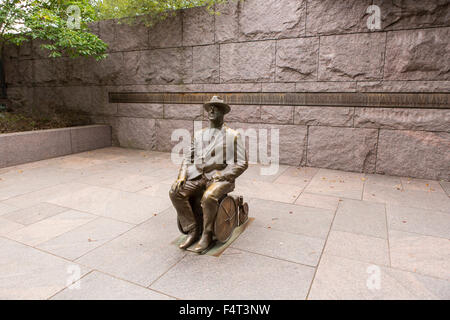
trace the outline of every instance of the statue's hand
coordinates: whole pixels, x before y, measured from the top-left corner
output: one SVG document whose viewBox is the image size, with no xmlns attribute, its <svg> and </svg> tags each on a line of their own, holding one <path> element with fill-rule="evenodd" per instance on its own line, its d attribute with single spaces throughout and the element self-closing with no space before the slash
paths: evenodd
<svg viewBox="0 0 450 320">
<path fill-rule="evenodd" d="M 183 187 L 186 181 L 186 179 L 184 178 L 180 178 L 182 179 L 179 179 L 173 184 L 172 189 L 175 193 L 178 193 L 180 189 L 181 188 Z"/>
<path fill-rule="evenodd" d="M 216 173 L 212 176 L 212 180 L 215 181 L 219 182 L 220 181 L 227 181 L 226 177 L 220 174 Z"/>
</svg>

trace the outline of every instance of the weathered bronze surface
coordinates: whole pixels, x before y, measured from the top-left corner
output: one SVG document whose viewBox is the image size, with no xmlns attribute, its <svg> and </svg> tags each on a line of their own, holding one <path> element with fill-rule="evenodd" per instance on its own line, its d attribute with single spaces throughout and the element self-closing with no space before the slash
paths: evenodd
<svg viewBox="0 0 450 320">
<path fill-rule="evenodd" d="M 186 249 L 198 253 L 204 253 L 214 244 L 214 240 L 224 243 L 228 241 L 236 227 L 245 223 L 248 218 L 248 205 L 244 203 L 242 197 L 232 197 L 227 195 L 235 188 L 235 179 L 243 173 L 248 167 L 247 155 L 244 144 L 238 132 L 227 127 L 224 123 L 224 115 L 230 111 L 229 105 L 215 95 L 210 102 L 204 104 L 210 123 L 209 127 L 195 133 L 190 152 L 183 160 L 177 179 L 169 191 L 170 198 L 177 212 L 178 226 L 181 232 L 188 235 L 180 245 L 180 249 Z"/>
<path fill-rule="evenodd" d="M 346 93 L 223 93 L 224 102 L 230 105 L 236 104 L 243 105 L 285 105 L 351 107 L 414 108 L 437 109 L 450 109 L 450 93 L 352 93 L 348 92 Z M 179 104 L 201 104 L 211 96 L 211 93 L 179 93 L 109 92 L 109 101 L 112 103 L 156 103 Z"/>
</svg>

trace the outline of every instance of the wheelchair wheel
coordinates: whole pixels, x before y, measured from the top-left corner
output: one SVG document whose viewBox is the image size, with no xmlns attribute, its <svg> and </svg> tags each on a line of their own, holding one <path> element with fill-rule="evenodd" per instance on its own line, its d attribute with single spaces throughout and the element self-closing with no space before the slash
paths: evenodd
<svg viewBox="0 0 450 320">
<path fill-rule="evenodd" d="M 232 197 L 227 196 L 220 203 L 215 222 L 214 228 L 214 232 L 216 237 L 219 242 L 223 243 L 227 242 L 230 238 L 232 234 L 234 229 L 237 225 L 238 221 L 238 209 L 237 204 Z"/>
</svg>

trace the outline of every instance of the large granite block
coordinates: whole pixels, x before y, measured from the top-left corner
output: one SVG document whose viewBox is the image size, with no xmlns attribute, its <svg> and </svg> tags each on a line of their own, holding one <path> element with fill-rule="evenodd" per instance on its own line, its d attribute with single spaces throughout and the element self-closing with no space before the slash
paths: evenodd
<svg viewBox="0 0 450 320">
<path fill-rule="evenodd" d="M 19 48 L 18 55 L 19 53 L 19 58 L 25 59 L 27 58 L 31 58 L 33 53 L 32 50 L 32 40 L 30 40 L 22 43 L 22 44 Z"/>
<path fill-rule="evenodd" d="M 422 0 L 420 1 L 412 0 L 392 1 L 374 0 L 374 4 L 379 6 L 381 10 L 381 26 L 382 30 L 411 29 L 444 26 L 450 26 L 450 2 L 447 0 Z"/>
<path fill-rule="evenodd" d="M 71 154 L 71 140 L 70 129 L 55 129 L 53 130 L 32 131 L 6 134 L 0 134 L 0 167 L 4 167 L 36 161 Z"/>
<path fill-rule="evenodd" d="M 97 62 L 93 57 L 86 59 L 86 71 L 84 72 L 83 79 L 89 83 L 96 84 L 119 84 L 122 80 L 122 75 L 124 68 L 124 56 L 122 52 L 117 52 L 115 53 L 109 53 L 106 59 Z"/>
<path fill-rule="evenodd" d="M 170 119 L 191 120 L 202 120 L 203 114 L 203 106 L 194 104 L 164 104 L 164 119 Z"/>
<path fill-rule="evenodd" d="M 293 82 L 303 80 L 316 80 L 317 74 L 317 57 L 319 46 L 319 39 L 314 37 L 312 38 L 286 39 L 277 41 L 276 58 L 276 62 L 277 66 L 276 71 L 276 81 L 281 82 Z"/>
<path fill-rule="evenodd" d="M 375 172 L 375 168 L 377 141 L 378 130 L 374 129 L 345 128 L 331 127 L 314 127 L 309 127 L 308 139 L 307 164 L 309 166 L 359 172 L 366 172 L 371 173 Z"/>
<path fill-rule="evenodd" d="M 125 79 L 127 79 L 127 83 L 150 84 L 175 84 L 192 83 L 192 48 L 170 48 L 166 49 L 159 49 L 144 51 L 140 51 L 125 53 Z"/>
<path fill-rule="evenodd" d="M 6 60 L 4 64 L 5 80 L 8 86 L 25 85 L 33 85 L 33 60 L 20 60 L 14 59 L 12 60 Z"/>
<path fill-rule="evenodd" d="M 177 12 L 172 15 L 170 15 L 164 20 L 157 23 L 151 27 L 149 31 L 149 35 L 148 44 L 150 48 L 178 47 L 182 45 L 182 14 L 179 12 Z"/>
<path fill-rule="evenodd" d="M 219 83 L 219 45 L 211 45 L 209 46 L 199 46 L 193 48 L 193 83 Z"/>
<path fill-rule="evenodd" d="M 384 78 L 390 80 L 450 80 L 450 43 L 448 40 L 450 37 L 450 27 L 421 30 L 413 30 L 389 32 L 387 37 L 386 54 L 386 61 L 384 71 Z"/>
<path fill-rule="evenodd" d="M 37 59 L 33 60 L 34 74 L 34 83 L 40 85 L 52 85 L 59 84 L 63 83 L 67 76 L 67 68 L 65 59 Z"/>
<path fill-rule="evenodd" d="M 256 150 L 257 154 L 257 161 L 261 162 L 262 159 L 259 150 L 266 148 L 268 157 L 274 159 L 278 157 L 280 164 L 292 165 L 297 166 L 305 164 L 305 154 L 306 148 L 307 130 L 306 126 L 266 124 L 254 124 L 246 123 L 233 122 L 228 123 L 229 127 L 236 130 L 241 130 L 241 135 L 245 140 L 249 158 L 249 161 L 253 161 L 252 156 L 252 150 Z M 280 139 L 274 141 L 279 151 L 278 155 L 271 154 L 272 144 L 272 137 L 276 137 L 277 133 L 279 138 Z M 262 137 L 267 136 L 267 140 L 264 144 Z"/>
<path fill-rule="evenodd" d="M 77 85 L 96 84 L 96 82 L 90 73 L 89 65 L 94 63 L 88 58 L 84 57 L 74 59 L 70 58 L 66 60 L 67 75 L 66 80 L 68 85 L 72 85 L 70 86 Z"/>
<path fill-rule="evenodd" d="M 245 0 L 241 5 L 241 10 L 239 16 L 239 22 L 240 40 L 249 40 L 272 39 L 296 37 L 304 36 L 305 32 L 306 6 L 306 1 L 302 0 Z"/>
<path fill-rule="evenodd" d="M 450 92 L 450 81 L 409 81 L 406 80 L 402 81 L 367 81 L 357 82 L 357 91 L 360 92 Z"/>
<path fill-rule="evenodd" d="M 3 52 L 4 58 L 5 60 L 14 59 L 19 57 L 19 46 L 16 45 L 11 43 L 7 43 L 4 45 Z"/>
<path fill-rule="evenodd" d="M 5 80 L 7 85 L 10 86 L 20 85 L 20 81 L 19 74 L 17 71 L 18 67 L 18 61 L 14 59 L 8 59 L 3 62 L 3 66 L 5 75 Z"/>
<path fill-rule="evenodd" d="M 32 58 L 36 59 L 45 58 L 50 58 L 50 51 L 42 47 L 43 45 L 50 44 L 50 41 L 44 40 L 37 38 L 38 39 L 33 39 L 31 42 L 31 48 L 32 52 L 31 53 Z"/>
<path fill-rule="evenodd" d="M 381 33 L 365 33 L 363 34 L 340 35 L 334 36 L 325 36 L 320 38 L 319 73 L 319 80 L 329 80 L 333 81 L 352 80 L 361 80 L 380 79 L 383 75 L 384 52 L 385 44 L 385 34 Z"/>
<path fill-rule="evenodd" d="M 62 101 L 62 105 L 66 108 L 70 110 L 83 111 L 87 112 L 94 113 L 92 109 L 92 99 L 91 92 L 88 87 L 74 86 L 72 87 L 60 87 L 61 94 L 60 98 Z M 39 88 L 35 90 L 40 90 L 43 88 Z"/>
<path fill-rule="evenodd" d="M 149 150 L 154 150 L 156 143 L 156 128 L 154 119 L 137 118 L 119 117 L 113 123 L 114 127 L 113 128 L 114 133 L 117 138 L 120 147 L 133 148 Z"/>
<path fill-rule="evenodd" d="M 419 178 L 436 179 L 442 179 L 450 181 L 450 133 L 442 132 L 409 131 L 397 130 L 387 130 L 381 129 L 380 131 L 377 160 L 377 173 L 392 175 L 406 176 Z"/>
<path fill-rule="evenodd" d="M 226 84 L 220 83 L 222 84 L 206 84 L 202 85 L 203 91 L 206 92 L 212 93 L 231 92 L 261 92 L 261 83 L 230 83 Z"/>
<path fill-rule="evenodd" d="M 261 122 L 266 123 L 289 124 L 293 124 L 294 110 L 294 106 L 274 105 L 272 106 L 261 106 Z"/>
<path fill-rule="evenodd" d="M 111 19 L 109 20 L 105 20 L 99 21 L 99 38 L 103 41 L 108 45 L 108 51 L 110 51 L 114 50 L 116 35 L 116 29 L 115 27 L 118 21 Z"/>
<path fill-rule="evenodd" d="M 180 129 L 184 129 L 188 131 L 192 137 L 193 133 L 193 121 L 189 120 L 175 120 L 157 119 L 155 128 L 156 136 L 156 151 L 171 152 L 174 146 L 181 142 L 181 139 L 176 141 L 172 141 L 171 137 L 174 130 Z M 190 146 L 190 140 L 188 144 Z"/>
<path fill-rule="evenodd" d="M 296 124 L 318 126 L 342 126 L 349 127 L 353 125 L 353 121 L 354 107 L 327 107 L 295 106 L 294 115 L 294 123 Z"/>
<path fill-rule="evenodd" d="M 135 22 L 131 23 L 125 22 L 127 21 L 122 21 L 115 26 L 115 30 L 116 36 L 113 49 L 115 51 L 121 51 L 138 50 L 148 48 L 149 33 L 149 29 L 139 18 Z"/>
<path fill-rule="evenodd" d="M 436 131 L 441 131 L 450 132 L 450 109 L 416 109 L 394 108 L 356 108 L 355 113 L 355 118 L 354 127 L 361 127 L 374 128 L 397 129 Z"/>
<path fill-rule="evenodd" d="M 62 87 L 33 87 L 33 111 L 37 112 L 41 112 L 45 113 L 56 109 L 64 106 L 64 99 L 63 95 L 66 88 Z"/>
<path fill-rule="evenodd" d="M 220 52 L 220 76 L 221 82 L 273 82 L 275 71 L 275 41 L 263 41 L 259 42 L 233 43 L 221 45 Z"/>
<path fill-rule="evenodd" d="M 367 8 L 372 4 L 372 0 L 308 0 L 307 7 L 306 35 L 331 34 L 336 34 L 358 32 L 368 32 L 367 23 L 368 16 L 366 13 Z"/>
<path fill-rule="evenodd" d="M 183 46 L 192 46 L 197 45 L 210 44 L 214 43 L 214 14 L 210 12 L 204 7 L 198 7 L 196 8 L 191 8 L 183 10 Z"/>
<path fill-rule="evenodd" d="M 235 0 L 231 0 L 226 3 L 216 5 L 215 9 L 217 14 L 215 17 L 215 42 L 220 43 L 233 41 L 237 41 L 239 36 L 239 22 L 238 18 L 239 10 L 239 1 Z"/>
<path fill-rule="evenodd" d="M 11 107 L 15 110 L 21 109 L 31 111 L 33 107 L 33 91 L 34 91 L 32 87 L 26 87 L 20 86 L 22 87 L 11 87 L 7 88 L 7 93 L 8 97 Z"/>
<path fill-rule="evenodd" d="M 295 91 L 298 92 L 356 92 L 356 82 L 352 81 L 304 81 L 295 83 Z"/>
<path fill-rule="evenodd" d="M 108 93 L 111 88 L 104 86 L 90 86 L 85 89 L 90 91 L 91 101 L 91 109 L 90 113 L 97 115 L 116 115 L 118 112 L 118 103 L 109 103 L 109 98 Z"/>
<path fill-rule="evenodd" d="M 225 117 L 225 121 L 230 122 L 240 122 L 247 123 L 245 122 L 254 123 L 261 122 L 261 110 L 259 105 L 231 105 L 231 111 Z M 205 120 L 207 120 L 207 114 L 205 111 Z"/>
<path fill-rule="evenodd" d="M 145 104 L 123 103 L 119 103 L 118 106 L 118 115 L 120 116 L 140 118 L 147 118 L 154 119 L 163 118 L 163 104 Z"/>
<path fill-rule="evenodd" d="M 111 127 L 104 125 L 93 125 L 89 126 L 76 127 L 70 128 L 72 153 L 78 153 L 86 151 L 93 150 L 101 148 L 111 147 Z"/>
<path fill-rule="evenodd" d="M 99 21 L 95 22 L 91 22 L 87 23 L 87 26 L 89 30 L 89 32 L 97 36 L 100 36 L 100 25 Z"/>
<path fill-rule="evenodd" d="M 281 83 L 277 82 L 275 83 L 263 83 L 261 84 L 262 88 L 261 92 L 272 92 L 270 93 L 279 92 L 283 93 L 290 92 L 296 92 L 295 83 L 292 82 L 288 83 Z"/>
</svg>

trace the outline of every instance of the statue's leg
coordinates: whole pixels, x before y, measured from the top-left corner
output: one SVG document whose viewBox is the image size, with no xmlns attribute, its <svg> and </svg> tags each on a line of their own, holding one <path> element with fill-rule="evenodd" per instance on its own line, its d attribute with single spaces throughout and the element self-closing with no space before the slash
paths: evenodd
<svg viewBox="0 0 450 320">
<path fill-rule="evenodd" d="M 194 243 L 198 239 L 199 235 L 199 229 L 197 225 L 195 215 L 189 201 L 190 197 L 194 196 L 200 193 L 204 188 L 205 183 L 203 179 L 198 179 L 191 181 L 186 181 L 184 185 L 176 193 L 171 189 L 169 193 L 170 198 L 174 207 L 175 207 L 180 224 L 182 228 L 189 235 L 186 239 L 180 246 L 181 249 L 185 249 Z"/>
<path fill-rule="evenodd" d="M 213 182 L 206 190 L 202 197 L 201 204 L 203 211 L 203 231 L 201 239 L 195 247 L 193 251 L 200 253 L 207 249 L 210 245 L 212 241 L 214 224 L 218 209 L 220 199 L 226 194 L 234 190 L 234 184 L 227 181 Z"/>
</svg>

